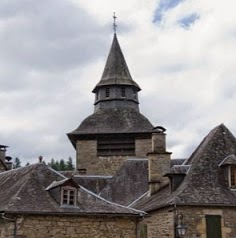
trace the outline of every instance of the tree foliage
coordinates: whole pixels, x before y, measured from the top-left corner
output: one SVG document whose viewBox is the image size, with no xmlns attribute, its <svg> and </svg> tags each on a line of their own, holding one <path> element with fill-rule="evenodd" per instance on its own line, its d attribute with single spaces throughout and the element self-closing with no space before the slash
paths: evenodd
<svg viewBox="0 0 236 238">
<path fill-rule="evenodd" d="M 50 162 L 48 163 L 48 167 L 49 166 L 58 171 L 65 171 L 74 170 L 75 167 L 74 166 L 73 161 L 71 157 L 70 156 L 66 162 L 64 159 L 59 160 L 61 161 L 56 160 L 56 161 L 52 158 Z"/>
<path fill-rule="evenodd" d="M 14 160 L 12 165 L 13 169 L 20 168 L 21 166 L 21 162 L 19 158 L 17 156 Z"/>
</svg>

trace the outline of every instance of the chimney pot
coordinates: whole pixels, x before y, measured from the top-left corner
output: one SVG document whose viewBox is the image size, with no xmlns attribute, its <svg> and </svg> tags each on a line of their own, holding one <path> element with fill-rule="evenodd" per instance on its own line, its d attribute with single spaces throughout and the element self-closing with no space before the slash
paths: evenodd
<svg viewBox="0 0 236 238">
<path fill-rule="evenodd" d="M 42 163 L 43 160 L 43 156 L 39 156 L 39 163 Z"/>
</svg>

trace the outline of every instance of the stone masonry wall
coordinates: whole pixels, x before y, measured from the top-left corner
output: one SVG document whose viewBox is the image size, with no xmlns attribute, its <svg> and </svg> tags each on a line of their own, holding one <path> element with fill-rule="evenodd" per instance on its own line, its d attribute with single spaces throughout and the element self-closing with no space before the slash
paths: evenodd
<svg viewBox="0 0 236 238">
<path fill-rule="evenodd" d="M 23 217 L 17 219 L 17 238 L 92 238 L 136 238 L 136 222 L 134 218 L 115 218 L 81 217 L 75 217 L 51 216 L 47 216 L 32 215 Z M 14 223 L 10 222 L 6 222 L 2 221 L 0 224 L 0 238 L 12 238 L 14 231 Z"/>
<path fill-rule="evenodd" d="M 135 156 L 138 157 L 143 158 L 147 157 L 147 153 L 151 152 L 152 147 L 152 143 L 151 138 L 149 139 L 136 139 L 135 142 Z"/>
<path fill-rule="evenodd" d="M 144 219 L 141 223 L 143 224 L 147 224 L 147 237 L 150 238 L 174 238 L 174 217 L 173 212 L 169 212 L 168 209 L 164 209 L 162 210 L 158 210 L 160 211 L 150 214 L 145 218 Z"/>
<path fill-rule="evenodd" d="M 100 173 L 95 173 L 93 172 L 97 170 L 97 141 L 95 140 L 78 140 L 76 144 L 76 168 L 79 169 L 87 169 L 87 173 L 90 174 L 98 174 Z"/>
<path fill-rule="evenodd" d="M 114 175 L 116 172 L 128 158 L 130 158 L 134 157 L 134 156 L 97 156 L 97 141 L 95 140 L 78 140 L 76 146 L 77 156 L 76 154 L 77 159 L 76 166 L 77 164 L 77 169 L 87 169 L 87 174 L 106 175 Z M 136 157 L 140 158 L 144 158 L 147 157 L 147 153 L 151 151 L 151 139 L 139 139 L 135 141 L 135 158 Z"/>
<path fill-rule="evenodd" d="M 236 208 L 217 208 L 211 207 L 213 208 L 195 207 L 191 207 L 185 206 L 187 207 L 180 207 L 178 208 L 178 212 L 183 214 L 183 222 L 188 226 L 187 230 L 186 237 L 191 238 L 206 238 L 206 220 L 205 216 L 208 215 L 219 215 L 221 216 L 221 220 L 222 238 L 236 238 Z"/>
<path fill-rule="evenodd" d="M 6 170 L 5 166 L 1 163 L 0 164 L 0 172 L 2 172 L 6 171 Z"/>
</svg>

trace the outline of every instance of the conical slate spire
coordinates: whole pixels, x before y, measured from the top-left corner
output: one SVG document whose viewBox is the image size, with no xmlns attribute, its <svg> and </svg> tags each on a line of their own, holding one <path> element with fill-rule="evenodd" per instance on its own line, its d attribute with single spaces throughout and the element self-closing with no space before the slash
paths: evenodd
<svg viewBox="0 0 236 238">
<path fill-rule="evenodd" d="M 96 92 L 98 87 L 104 86 L 107 85 L 128 85 L 136 87 L 137 91 L 141 90 L 139 86 L 132 78 L 127 65 L 121 49 L 117 38 L 116 34 L 115 32 L 113 39 L 113 40 L 109 54 L 107 60 L 100 82 L 97 84 L 93 91 L 94 92 Z"/>
</svg>

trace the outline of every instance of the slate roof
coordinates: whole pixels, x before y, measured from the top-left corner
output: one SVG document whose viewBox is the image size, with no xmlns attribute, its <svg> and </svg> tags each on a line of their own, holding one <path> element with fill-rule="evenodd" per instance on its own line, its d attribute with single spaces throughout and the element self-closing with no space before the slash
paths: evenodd
<svg viewBox="0 0 236 238">
<path fill-rule="evenodd" d="M 84 187 L 89 190 L 97 194 L 108 184 L 112 177 L 113 176 L 101 176 L 93 175 L 95 176 L 87 175 L 76 175 L 72 178 L 74 178 L 76 182 Z"/>
<path fill-rule="evenodd" d="M 67 134 L 74 147 L 77 140 L 84 138 L 93 137 L 99 134 L 115 134 L 146 133 L 151 133 L 153 126 L 148 119 L 144 116 L 135 108 L 130 107 L 126 107 L 118 109 L 112 106 L 111 107 L 104 109 L 95 110 L 93 114 L 84 119 L 77 129 Z M 99 82 L 94 88 L 93 92 L 96 93 L 99 88 L 103 86 L 112 85 L 119 85 L 130 86 L 135 87 L 137 91 L 141 90 L 137 83 L 133 80 L 131 76 L 127 65 L 119 44 L 116 34 L 114 34 L 113 40 L 101 80 Z M 108 103 L 111 100 L 107 100 Z M 125 100 L 124 103 L 126 105 Z"/>
<path fill-rule="evenodd" d="M 98 87 L 104 86 L 107 85 L 128 85 L 136 87 L 139 90 L 137 91 L 141 90 L 137 83 L 133 80 L 130 73 L 124 57 L 117 38 L 116 34 L 114 34 L 113 40 L 109 54 L 107 60 L 102 76 L 100 81 L 93 90 L 93 92 L 96 92 Z"/>
<path fill-rule="evenodd" d="M 133 207 L 147 211 L 151 211 L 161 207 L 175 204 L 178 205 L 189 205 L 212 206 L 236 206 L 236 193 L 228 187 L 222 168 L 219 166 L 222 161 L 229 156 L 236 154 L 236 140 L 232 133 L 222 124 L 212 130 L 204 139 L 188 160 L 184 162 L 184 166 L 190 166 L 190 168 L 182 183 L 175 191 L 171 193 L 169 188 L 164 188 L 152 196 L 150 197 L 144 197 L 137 202 Z"/>
<path fill-rule="evenodd" d="M 108 184 L 101 192 L 99 195 L 108 200 L 123 205 L 127 206 L 132 202 L 148 191 L 148 159 L 128 159 L 121 167 L 119 171 L 115 174 Z"/>
<path fill-rule="evenodd" d="M 152 133 L 153 126 L 145 116 L 133 109 L 108 109 L 106 110 L 100 110 L 86 118 L 80 125 L 77 129 L 68 134 L 69 138 L 73 140 L 73 135 L 84 134 L 108 134 L 127 133 L 125 134 L 132 133 Z"/>
<path fill-rule="evenodd" d="M 13 170 L 0 173 L 0 211 L 3 211 L 7 213 L 40 214 L 59 214 L 68 215 L 72 214 L 81 215 L 93 215 L 136 216 L 143 215 L 143 212 L 112 203 L 96 195 L 90 191 L 79 185 L 78 186 L 78 199 L 77 206 L 72 206 L 68 207 L 60 206 L 60 196 L 60 192 L 53 192 L 54 189 L 69 180 L 56 171 L 47 166 L 42 163 L 40 163 Z"/>
</svg>

